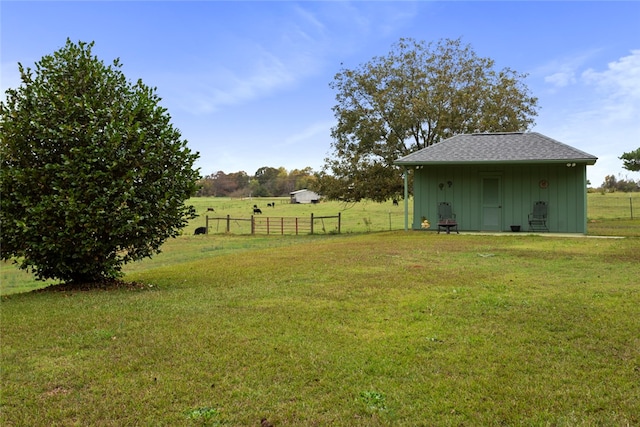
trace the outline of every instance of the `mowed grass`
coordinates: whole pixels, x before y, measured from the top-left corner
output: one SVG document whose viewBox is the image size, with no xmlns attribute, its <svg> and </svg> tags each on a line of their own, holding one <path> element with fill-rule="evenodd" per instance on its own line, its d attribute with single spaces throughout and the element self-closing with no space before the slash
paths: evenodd
<svg viewBox="0 0 640 427">
<path fill-rule="evenodd" d="M 206 225 L 206 216 L 209 216 L 209 232 L 213 234 L 224 234 L 226 230 L 226 218 L 228 214 L 234 220 L 230 221 L 230 232 L 234 234 L 251 234 L 250 222 L 236 219 L 250 219 L 253 205 L 259 206 L 264 214 L 255 217 L 263 220 L 267 216 L 276 220 L 281 217 L 298 217 L 303 221 L 310 222 L 311 214 L 317 217 L 341 215 L 341 233 L 352 233 L 403 230 L 405 226 L 404 201 L 400 200 L 399 206 L 394 206 L 390 200 L 383 203 L 366 201 L 355 204 L 347 204 L 335 201 L 324 202 L 317 204 L 291 204 L 287 198 L 244 199 L 216 198 L 194 198 L 189 201 L 195 206 L 199 217 L 191 222 L 183 233 L 192 234 L 196 227 Z M 621 236 L 631 236 L 640 237 L 640 193 L 589 193 L 587 205 L 587 234 L 592 235 Z M 326 234 L 335 232 L 337 227 L 337 219 L 315 219 L 314 224 L 315 234 Z M 413 198 L 408 199 L 408 227 L 412 228 L 413 214 Z M 207 212 L 208 207 L 214 208 L 216 212 Z M 267 203 L 274 203 L 275 207 L 267 207 Z M 430 221 L 435 224 L 435 218 Z"/>
<path fill-rule="evenodd" d="M 467 426 L 492 425 L 571 426 L 640 426 L 640 245 L 638 239 L 553 238 L 527 235 L 479 236 L 396 231 L 313 236 L 185 236 L 168 241 L 163 255 L 129 270 L 126 279 L 139 285 L 110 291 L 42 291 L 1 297 L 2 358 L 0 424 L 4 426 L 94 425 L 103 426 L 141 425 L 166 426 L 193 425 L 258 426 L 264 417 L 276 426 Z"/>
<path fill-rule="evenodd" d="M 588 220 L 587 229 L 589 235 L 612 236 L 629 236 L 640 237 L 640 193 L 588 193 Z"/>
<path fill-rule="evenodd" d="M 640 220 L 620 220 L 616 208 L 599 207 L 601 214 L 593 215 L 591 207 L 605 200 L 618 206 L 625 195 L 589 194 L 589 235 L 631 236 L 625 240 L 548 238 L 524 235 L 482 236 L 440 236 L 425 232 L 360 234 L 404 227 L 403 209 L 387 203 L 292 205 L 285 199 L 192 199 L 201 216 L 190 223 L 183 236 L 166 242 L 161 255 L 126 267 L 126 280 L 139 283 L 130 289 L 83 292 L 42 292 L 2 297 L 1 311 L 2 389 L 0 393 L 0 425 L 258 425 L 263 416 L 276 425 L 630 425 L 639 424 L 640 344 L 638 276 Z M 247 236 L 241 222 L 233 222 L 231 234 L 225 234 L 219 221 L 211 221 L 210 236 L 192 236 L 193 229 L 204 224 L 204 216 L 249 218 L 253 204 L 260 205 L 265 215 L 306 217 L 342 214 L 342 236 L 332 235 L 336 222 L 315 220 L 316 236 Z M 15 294 L 47 285 L 8 265 L 1 265 L 0 295 Z"/>
<path fill-rule="evenodd" d="M 615 192 L 613 193 L 588 193 L 587 203 L 588 205 L 588 218 L 592 220 L 611 219 L 624 219 L 628 220 L 633 218 L 640 219 L 640 193 L 631 193 Z"/>
<path fill-rule="evenodd" d="M 353 233 L 398 230 L 404 229 L 405 222 L 404 207 L 404 202 L 400 201 L 398 205 L 394 206 L 392 200 L 382 203 L 367 201 L 356 203 L 347 203 L 335 201 L 326 201 L 316 204 L 291 204 L 289 198 L 255 198 L 240 199 L 205 197 L 190 199 L 189 203 L 195 207 L 199 217 L 191 222 L 185 230 L 185 234 L 192 234 L 196 227 L 206 225 L 206 217 L 209 216 L 209 232 L 213 234 L 224 234 L 226 230 L 226 217 L 230 215 L 230 232 L 234 234 L 251 234 L 251 229 L 249 220 L 253 214 L 253 205 L 259 206 L 263 214 L 254 215 L 257 220 L 264 220 L 267 216 L 275 221 L 275 234 L 279 233 L 277 222 L 278 218 L 290 218 L 297 217 L 305 228 L 300 234 L 308 234 L 309 225 L 312 213 L 315 217 L 335 217 L 341 215 L 341 233 Z M 314 234 L 329 234 L 337 232 L 338 222 L 337 218 L 322 218 L 314 220 Z M 409 199 L 409 227 L 411 224 L 413 200 Z M 213 212 L 206 210 L 210 208 L 216 209 Z M 272 202 L 274 207 L 266 206 Z"/>
<path fill-rule="evenodd" d="M 304 224 L 311 222 L 311 213 L 316 217 L 333 217 L 341 214 L 341 234 L 402 230 L 405 226 L 404 201 L 400 200 L 399 206 L 394 206 L 391 200 L 381 203 L 366 201 L 355 204 L 332 201 L 315 204 L 291 204 L 289 198 L 252 198 L 242 199 L 204 197 L 190 199 L 189 203 L 195 206 L 198 216 L 182 230 L 183 236 L 178 239 L 171 239 L 163 247 L 164 252 L 151 259 L 125 266 L 126 273 L 142 269 L 210 256 L 212 252 L 216 254 L 247 250 L 281 244 L 263 235 L 247 239 L 251 232 L 249 219 L 253 213 L 253 206 L 258 205 L 264 214 L 255 216 L 261 219 L 268 217 L 274 219 L 297 217 Z M 637 209 L 633 219 L 625 217 L 630 214 L 629 197 L 634 201 L 639 197 L 633 193 L 588 193 L 588 235 L 640 237 L 640 199 L 634 202 Z M 57 283 L 53 281 L 41 282 L 35 280 L 31 274 L 17 269 L 9 262 L 0 262 L 0 295 L 24 292 Z M 314 220 L 315 235 L 336 234 L 338 223 L 336 218 Z M 203 240 L 202 236 L 193 236 L 195 228 L 207 225 L 207 215 L 209 219 L 209 233 L 227 236 L 214 241 Z M 408 199 L 408 228 L 412 226 L 413 198 Z M 226 232 L 227 215 L 230 219 L 230 234 Z M 308 237 L 308 232 L 302 230 L 300 235 Z M 273 203 L 276 207 L 268 207 L 267 203 Z M 278 234 L 277 224 L 274 233 Z"/>
</svg>

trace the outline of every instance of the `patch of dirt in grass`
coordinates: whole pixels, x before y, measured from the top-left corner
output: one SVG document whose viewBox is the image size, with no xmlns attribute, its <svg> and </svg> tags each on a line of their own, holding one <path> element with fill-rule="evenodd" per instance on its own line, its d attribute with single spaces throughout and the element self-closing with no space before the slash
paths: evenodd
<svg viewBox="0 0 640 427">
<path fill-rule="evenodd" d="M 104 280 L 106 281 L 94 282 L 76 282 L 56 284 L 32 291 L 33 293 L 50 292 L 61 292 L 84 291 L 91 291 L 100 290 L 104 291 L 125 290 L 139 291 L 153 288 L 153 285 L 137 282 L 128 282 L 121 280 Z"/>
<path fill-rule="evenodd" d="M 58 395 L 65 395 L 70 393 L 70 390 L 67 389 L 63 387 L 58 386 L 44 392 L 43 395 L 47 397 Z"/>
<path fill-rule="evenodd" d="M 606 258 L 608 262 L 630 262 L 635 263 L 640 262 L 640 255 L 635 251 L 629 249 L 616 254 L 612 253 L 607 255 Z"/>
</svg>

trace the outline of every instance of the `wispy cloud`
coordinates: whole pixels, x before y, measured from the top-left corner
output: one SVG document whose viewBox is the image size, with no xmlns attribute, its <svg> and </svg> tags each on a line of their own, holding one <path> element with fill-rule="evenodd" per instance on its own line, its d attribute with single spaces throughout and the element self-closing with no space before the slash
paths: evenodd
<svg viewBox="0 0 640 427">
<path fill-rule="evenodd" d="M 640 50 L 633 50 L 630 55 L 621 58 L 608 64 L 607 69 L 599 71 L 590 68 L 582 73 L 581 81 L 590 86 L 594 87 L 598 95 L 597 99 L 598 109 L 601 113 L 601 120 L 608 123 L 629 122 L 640 130 L 640 124 L 637 120 L 640 116 Z"/>
<path fill-rule="evenodd" d="M 252 60 L 248 62 L 246 68 L 239 70 L 225 69 L 213 74 L 209 81 L 217 84 L 204 94 L 209 95 L 208 104 L 209 109 L 213 110 L 222 105 L 232 105 L 261 96 L 266 95 L 277 89 L 291 84 L 295 79 L 291 69 L 284 59 L 260 47 L 259 52 Z"/>
<path fill-rule="evenodd" d="M 213 51 L 205 62 L 206 72 L 192 73 L 170 77 L 178 84 L 173 84 L 172 96 L 178 101 L 180 108 L 195 114 L 205 114 L 214 112 L 226 106 L 242 104 L 271 94 L 276 91 L 289 89 L 316 72 L 321 66 L 330 42 L 326 37 L 323 23 L 310 12 L 298 6 L 294 6 L 285 17 L 269 17 L 275 20 L 274 29 L 263 36 L 239 36 L 227 41 L 222 51 Z"/>
<path fill-rule="evenodd" d="M 575 71 L 570 69 L 566 69 L 568 70 L 559 71 L 553 74 L 546 76 L 544 79 L 545 82 L 550 83 L 554 86 L 559 87 L 564 87 L 568 85 L 576 83 L 577 80 L 575 75 Z"/>
<path fill-rule="evenodd" d="M 549 117 L 548 121 L 551 126 L 549 132 L 562 141 L 580 148 L 599 157 L 595 166 L 588 168 L 589 178 L 593 185 L 600 185 L 606 175 L 620 171 L 622 164 L 618 157 L 623 153 L 637 148 L 640 140 L 640 81 L 640 50 L 632 50 L 630 54 L 619 58 L 598 69 L 594 67 L 581 71 L 577 66 L 573 71 L 573 88 L 557 88 L 560 92 L 554 96 L 559 99 L 557 104 L 562 109 L 555 111 L 555 117 Z M 574 102 L 561 101 L 565 94 L 568 99 L 575 97 Z"/>
<path fill-rule="evenodd" d="M 587 84 L 591 84 L 595 86 L 599 89 L 609 93 L 612 97 L 619 98 L 630 98 L 640 100 L 640 49 L 631 51 L 630 55 L 623 57 L 616 61 L 609 63 L 607 69 L 602 71 L 597 71 L 591 68 L 583 72 L 581 77 Z"/>
<path fill-rule="evenodd" d="M 543 76 L 543 80 L 551 85 L 551 88 L 562 88 L 577 83 L 580 70 L 600 51 L 596 49 L 588 51 L 551 61 L 539 67 L 530 74 Z"/>
<path fill-rule="evenodd" d="M 304 144 L 319 138 L 330 139 L 330 128 L 335 125 L 335 121 L 323 121 L 310 124 L 305 128 L 285 138 L 283 143 L 279 145 L 282 147 L 300 144 Z"/>
<path fill-rule="evenodd" d="M 336 67 L 337 59 L 362 49 L 362 44 L 399 29 L 417 15 L 417 3 L 407 2 L 400 7 L 394 4 L 383 7 L 379 4 L 373 6 L 365 2 L 359 3 L 312 2 L 308 3 L 281 3 L 277 13 L 267 10 L 263 19 L 274 22 L 267 30 L 249 32 L 234 36 L 198 59 L 199 64 L 184 68 L 188 70 L 198 69 L 198 72 L 187 71 L 160 76 L 165 82 L 161 85 L 167 88 L 165 99 L 182 110 L 195 115 L 214 113 L 224 107 L 248 103 L 279 91 L 290 90 L 312 76 L 324 73 L 328 66 Z M 238 26 L 250 26 L 253 21 L 238 22 Z"/>
</svg>

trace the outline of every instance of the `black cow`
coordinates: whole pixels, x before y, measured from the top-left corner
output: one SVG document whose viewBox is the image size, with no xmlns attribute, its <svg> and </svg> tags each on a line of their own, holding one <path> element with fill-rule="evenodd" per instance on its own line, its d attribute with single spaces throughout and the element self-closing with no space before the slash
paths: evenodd
<svg viewBox="0 0 640 427">
<path fill-rule="evenodd" d="M 393 199 L 393 206 L 399 206 L 398 200 L 397 199 Z"/>
<path fill-rule="evenodd" d="M 262 213 L 261 209 L 257 208 L 258 207 L 254 207 L 253 212 L 255 214 L 262 214 Z"/>
<path fill-rule="evenodd" d="M 215 212 L 215 209 L 211 207 L 207 208 L 207 211 Z"/>
<path fill-rule="evenodd" d="M 199 227 L 195 229 L 194 235 L 206 234 L 206 227 Z"/>
</svg>

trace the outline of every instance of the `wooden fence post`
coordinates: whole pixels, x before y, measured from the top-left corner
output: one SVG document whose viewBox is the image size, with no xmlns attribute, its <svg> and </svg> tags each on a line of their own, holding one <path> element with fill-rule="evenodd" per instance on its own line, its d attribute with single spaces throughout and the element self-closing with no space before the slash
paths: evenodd
<svg viewBox="0 0 640 427">
<path fill-rule="evenodd" d="M 205 220 L 205 234 L 208 234 L 209 226 L 209 219 L 208 215 L 206 215 Z"/>
<path fill-rule="evenodd" d="M 254 215 L 251 215 L 251 234 L 254 235 L 255 233 L 255 228 Z"/>
<path fill-rule="evenodd" d="M 227 217 L 226 226 L 226 232 L 229 233 L 230 233 L 230 216 L 228 213 Z"/>
<path fill-rule="evenodd" d="M 341 212 L 339 212 L 338 215 L 338 234 L 341 234 Z"/>
<path fill-rule="evenodd" d="M 313 235 L 314 233 L 314 215 L 315 214 L 311 213 L 310 231 L 310 234 Z"/>
</svg>

